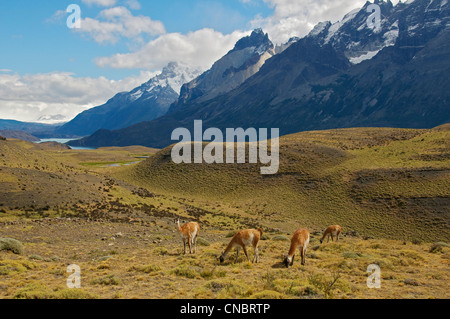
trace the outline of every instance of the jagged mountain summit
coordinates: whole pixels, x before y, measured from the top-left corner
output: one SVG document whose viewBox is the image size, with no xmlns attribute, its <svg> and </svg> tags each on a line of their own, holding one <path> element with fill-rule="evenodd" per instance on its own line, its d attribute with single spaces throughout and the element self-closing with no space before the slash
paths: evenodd
<svg viewBox="0 0 450 319">
<path fill-rule="evenodd" d="M 194 102 L 199 103 L 210 100 L 220 95 L 228 92 L 242 84 L 246 80 L 253 75 L 257 73 L 266 60 L 270 58 L 275 54 L 274 46 L 267 35 L 260 29 L 256 29 L 250 35 L 239 40 L 235 45 L 235 47 L 219 60 L 208 70 L 190 82 L 183 85 L 181 89 L 180 96 L 177 102 L 172 105 L 169 113 L 175 112 L 184 106 Z"/>
<path fill-rule="evenodd" d="M 91 134 L 100 129 L 119 129 L 144 121 L 150 121 L 167 113 L 171 104 L 178 99 L 181 86 L 185 83 L 190 81 L 201 73 L 201 69 L 179 63 L 173 62 L 163 68 L 162 72 L 145 83 L 129 92 L 125 92 L 119 93 L 103 105 L 88 110 L 81 113 L 71 121 L 67 123 L 57 130 L 55 134 L 70 134 L 80 136 L 85 136 Z"/>
<path fill-rule="evenodd" d="M 450 11 L 448 0 L 415 0 L 393 6 L 391 2 L 375 1 L 382 13 L 379 28 L 370 28 L 367 22 L 369 1 L 361 9 L 352 11 L 340 21 L 334 24 L 327 22 L 320 23 L 305 37 L 294 42 L 282 52 L 265 61 L 260 70 L 236 88 L 207 101 L 192 100 L 176 111 L 149 122 L 145 122 L 117 131 L 100 131 L 89 137 L 77 142 L 81 145 L 93 146 L 114 145 L 121 146 L 138 144 L 155 147 L 164 147 L 173 143 L 170 138 L 172 130 L 178 127 L 192 128 L 194 120 L 203 119 L 203 127 L 231 128 L 242 127 L 269 128 L 279 128 L 282 135 L 301 131 L 353 127 L 379 127 L 430 128 L 450 122 L 450 83 L 448 75 L 450 71 Z"/>
<path fill-rule="evenodd" d="M 380 8 L 380 17 L 379 26 L 375 25 L 375 20 L 369 19 L 374 25 L 368 26 L 368 19 L 373 9 L 370 2 L 366 2 L 363 8 L 354 10 L 349 13 L 341 20 L 333 24 L 329 21 L 321 22 L 309 33 L 308 37 L 313 37 L 321 45 L 331 44 L 338 52 L 343 52 L 352 64 L 357 64 L 373 57 L 386 47 L 397 45 L 422 47 L 427 40 L 434 36 L 444 28 L 449 21 L 447 0 L 419 0 L 415 4 L 413 0 L 398 4 L 394 7 L 391 1 L 374 0 L 374 4 Z"/>
</svg>

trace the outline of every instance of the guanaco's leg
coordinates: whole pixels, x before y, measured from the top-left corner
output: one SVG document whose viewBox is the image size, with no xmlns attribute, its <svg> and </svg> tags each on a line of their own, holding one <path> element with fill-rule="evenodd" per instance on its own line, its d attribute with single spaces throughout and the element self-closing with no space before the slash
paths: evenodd
<svg viewBox="0 0 450 319">
<path fill-rule="evenodd" d="M 255 262 L 258 263 L 259 259 L 259 250 L 257 246 L 255 247 L 254 248 L 254 257 L 252 262 L 255 263 Z"/>
<path fill-rule="evenodd" d="M 245 255 L 247 258 L 248 262 L 250 262 L 250 260 L 248 256 L 247 250 L 245 246 L 243 246 L 243 250 Z"/>
</svg>

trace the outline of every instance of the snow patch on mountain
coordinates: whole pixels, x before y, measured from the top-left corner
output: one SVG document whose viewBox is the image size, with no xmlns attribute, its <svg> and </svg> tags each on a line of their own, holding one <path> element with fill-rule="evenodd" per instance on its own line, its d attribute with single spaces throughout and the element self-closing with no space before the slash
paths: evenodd
<svg viewBox="0 0 450 319">
<path fill-rule="evenodd" d="M 325 30 L 330 24 L 329 20 L 324 22 L 319 22 L 308 35 L 308 37 L 313 37 L 317 36 Z"/>
<path fill-rule="evenodd" d="M 148 99 L 155 96 L 154 91 L 158 91 L 165 88 L 169 88 L 178 94 L 183 84 L 190 82 L 193 79 L 200 75 L 203 70 L 197 67 L 192 67 L 181 63 L 171 62 L 162 70 L 162 72 L 129 93 L 129 101 L 132 102 L 141 98 Z"/>
<path fill-rule="evenodd" d="M 371 59 L 378 54 L 381 50 L 381 49 L 374 51 L 370 51 L 357 57 L 353 57 L 349 58 L 349 61 L 353 64 L 358 64 L 366 60 L 370 60 Z"/>
<path fill-rule="evenodd" d="M 384 40 L 385 38 L 384 47 L 391 46 L 395 45 L 399 35 L 399 30 L 393 30 L 386 32 L 383 36 Z"/>
<path fill-rule="evenodd" d="M 361 8 L 356 8 L 344 16 L 344 18 L 340 21 L 338 21 L 331 25 L 329 29 L 328 34 L 325 40 L 325 43 L 329 43 L 329 42 L 332 38 L 340 29 L 340 28 L 348 22 L 352 20 L 359 13 L 360 9 Z"/>
<path fill-rule="evenodd" d="M 248 36 L 244 37 L 237 42 L 232 50 L 213 64 L 211 68 L 191 81 L 182 86 L 178 102 L 171 106 L 171 110 L 168 112 L 173 112 L 180 108 L 184 107 L 194 100 L 198 103 L 203 102 L 230 91 L 240 85 L 253 75 L 258 72 L 267 59 L 271 58 L 276 53 L 274 45 L 270 40 L 267 33 L 265 33 L 260 29 L 256 29 Z"/>
</svg>

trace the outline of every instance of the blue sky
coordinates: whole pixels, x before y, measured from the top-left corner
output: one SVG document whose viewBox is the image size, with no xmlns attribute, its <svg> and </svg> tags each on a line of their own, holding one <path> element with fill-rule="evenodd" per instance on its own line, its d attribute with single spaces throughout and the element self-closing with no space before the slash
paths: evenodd
<svg viewBox="0 0 450 319">
<path fill-rule="evenodd" d="M 328 20 L 334 22 L 342 18 L 346 13 L 364 4 L 366 0 L 43 0 L 18 0 L 12 1 L 2 0 L 0 4 L 0 40 L 2 44 L 0 51 L 0 119 L 12 119 L 31 122 L 43 122 L 68 121 L 84 110 L 103 104 L 119 92 L 129 91 L 147 81 L 171 61 L 180 62 L 206 70 L 216 61 L 228 52 L 240 38 L 249 34 L 254 28 L 261 27 L 275 44 L 285 43 L 292 36 L 304 36 L 319 22 Z M 81 7 L 81 28 L 70 30 L 66 24 L 69 14 L 65 10 L 72 3 Z"/>
<path fill-rule="evenodd" d="M 107 7 L 85 3 L 80 0 L 47 0 L 43 1 L 18 0 L 14 1 L 3 1 L 0 5 L 0 38 L 3 44 L 0 53 L 0 69 L 9 69 L 22 74 L 60 71 L 73 73 L 77 76 L 105 76 L 116 80 L 139 72 L 135 69 L 100 68 L 95 64 L 94 59 L 100 56 L 109 56 L 116 53 L 127 52 L 140 45 L 132 39 L 122 38 L 117 43 L 98 43 L 85 35 L 74 32 L 66 26 L 66 20 L 69 14 L 62 15 L 58 18 L 54 16 L 56 12 L 65 10 L 69 4 L 78 4 L 82 11 L 82 18 L 90 17 L 94 19 Z M 148 16 L 153 20 L 162 22 L 167 33 L 177 32 L 185 34 L 189 32 L 206 28 L 211 28 L 225 34 L 229 34 L 236 30 L 246 30 L 251 28 L 250 22 L 256 15 L 269 16 L 274 10 L 262 1 L 255 1 L 247 4 L 237 0 L 208 1 L 188 0 L 160 1 L 139 1 L 140 9 L 134 10 L 129 7 L 126 1 L 117 1 L 114 6 L 126 6 L 134 16 Z M 144 35 L 143 40 L 150 40 L 155 37 Z"/>
</svg>

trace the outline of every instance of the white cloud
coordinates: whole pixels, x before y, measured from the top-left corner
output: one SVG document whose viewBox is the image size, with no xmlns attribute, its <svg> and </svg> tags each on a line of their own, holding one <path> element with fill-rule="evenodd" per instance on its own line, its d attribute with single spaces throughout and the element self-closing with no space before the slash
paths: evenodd
<svg viewBox="0 0 450 319">
<path fill-rule="evenodd" d="M 141 8 L 141 4 L 136 0 L 127 0 L 126 4 L 127 4 L 128 7 L 134 10 L 140 10 Z"/>
<path fill-rule="evenodd" d="M 55 115 L 62 115 L 64 120 L 70 120 L 79 113 L 89 108 L 103 104 L 109 99 L 119 92 L 128 91 L 147 81 L 157 73 L 143 71 L 137 76 L 133 76 L 117 81 L 110 80 L 104 77 L 94 78 L 86 77 L 82 78 L 76 77 L 70 73 L 52 73 L 28 75 L 10 74 L 0 74 L 0 118 L 5 119 L 15 119 L 23 121 L 38 121 L 39 118 L 46 117 L 51 117 Z"/>
<path fill-rule="evenodd" d="M 116 4 L 117 0 L 82 0 L 82 2 L 90 6 L 94 5 L 106 7 L 113 6 Z"/>
<path fill-rule="evenodd" d="M 139 49 L 133 52 L 117 54 L 107 57 L 100 57 L 95 60 L 98 66 L 103 67 L 138 69 L 144 68 L 149 69 L 159 69 L 171 61 L 178 61 L 207 68 L 232 48 L 236 41 L 250 32 L 236 31 L 228 35 L 226 35 L 212 29 L 205 28 L 185 35 L 178 33 L 164 34 L 148 42 Z M 293 36 L 303 37 L 312 30 L 317 23 L 329 20 L 334 22 L 343 18 L 345 14 L 353 9 L 364 6 L 365 0 L 263 0 L 266 4 L 274 9 L 274 14 L 268 18 L 256 17 L 250 24 L 252 29 L 262 27 L 264 31 L 268 32 L 272 41 L 277 44 L 285 43 Z M 252 0 L 239 0 L 244 4 L 250 4 Z"/>
<path fill-rule="evenodd" d="M 263 0 L 265 3 L 274 8 L 274 14 L 268 18 L 257 17 L 250 23 L 254 27 L 262 27 L 269 35 L 272 41 L 278 44 L 287 42 L 293 36 L 303 37 L 309 33 L 317 23 L 325 21 L 335 22 L 340 20 L 348 13 L 352 10 L 358 8 L 362 8 L 367 0 L 273 0 Z M 399 2 L 398 0 L 391 1 L 395 4 Z"/>
<path fill-rule="evenodd" d="M 257 17 L 251 23 L 253 27 L 262 27 L 269 35 L 273 42 L 278 44 L 287 42 L 291 37 L 295 36 L 302 37 L 308 34 L 317 23 L 329 20 L 333 22 L 340 20 L 347 13 L 353 9 L 363 6 L 366 0 L 342 0 L 338 1 L 334 0 L 263 0 L 270 6 L 274 8 L 274 14 L 266 18 Z"/>
<path fill-rule="evenodd" d="M 120 6 L 102 10 L 99 14 L 99 19 L 87 18 L 81 20 L 81 28 L 73 30 L 86 35 L 92 38 L 97 42 L 102 44 L 109 43 L 115 44 L 122 37 L 131 39 L 135 39 L 143 34 L 148 34 L 152 36 L 160 35 L 165 33 L 165 28 L 162 22 L 153 20 L 146 16 L 134 16 L 126 7 Z"/>
<path fill-rule="evenodd" d="M 84 4 L 111 7 L 101 11 L 97 18 L 86 18 L 82 20 L 82 28 L 76 31 L 93 38 L 98 43 L 114 43 L 122 38 L 135 39 L 145 34 L 158 37 L 149 41 L 133 52 L 97 58 L 95 62 L 99 67 L 147 70 L 159 70 L 172 61 L 182 62 L 207 69 L 230 50 L 239 39 L 250 32 L 238 31 L 226 34 L 207 28 L 183 34 L 179 33 L 166 33 L 162 23 L 145 16 L 135 16 L 124 6 L 113 7 L 119 2 L 115 0 L 82 0 Z M 61 114 L 68 121 L 82 111 L 104 103 L 118 92 L 131 90 L 149 79 L 154 73 L 142 70 L 139 76 L 132 76 L 119 81 L 113 81 L 103 77 L 95 78 L 79 78 L 69 73 L 55 73 L 28 75 L 19 75 L 8 69 L 1 69 L 0 74 L 0 118 L 9 118 L 27 121 L 35 121 L 40 118 Z M 363 6 L 366 0 L 262 0 L 274 9 L 274 14 L 268 18 L 257 17 L 251 22 L 252 28 L 261 27 L 267 32 L 275 43 L 283 43 L 293 36 L 304 36 L 319 22 L 329 20 L 333 22 L 342 19 L 345 14 L 355 8 Z M 132 10 L 138 10 L 141 4 L 136 0 L 124 0 L 123 3 Z M 51 18 L 60 20 L 64 12 L 58 12 Z M 256 0 L 239 0 L 244 4 L 249 4 Z"/>
<path fill-rule="evenodd" d="M 181 62 L 206 69 L 233 48 L 235 43 L 241 38 L 249 34 L 249 32 L 236 31 L 230 34 L 226 35 L 212 29 L 205 28 L 200 30 L 186 34 L 174 33 L 165 34 L 160 36 L 156 39 L 149 42 L 137 51 L 123 54 L 117 54 L 110 57 L 102 57 L 96 59 L 96 64 L 101 67 L 124 68 L 135 69 L 160 69 L 168 63 L 172 61 Z"/>
</svg>

